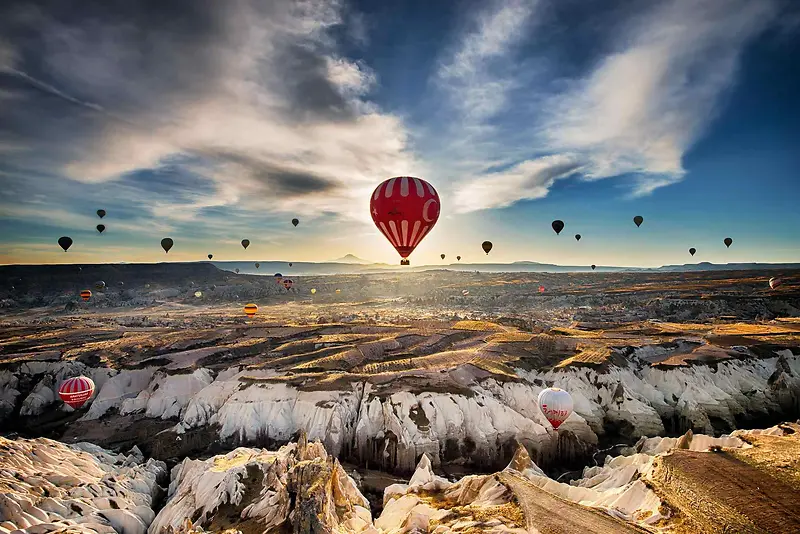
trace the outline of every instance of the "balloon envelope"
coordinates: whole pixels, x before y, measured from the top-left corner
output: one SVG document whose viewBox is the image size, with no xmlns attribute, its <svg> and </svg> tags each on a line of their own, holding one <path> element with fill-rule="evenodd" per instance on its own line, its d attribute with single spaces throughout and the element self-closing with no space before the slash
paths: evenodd
<svg viewBox="0 0 800 534">
<path fill-rule="evenodd" d="M 771 289 L 774 289 L 782 284 L 782 281 L 779 279 L 774 277 L 769 279 L 769 285 Z"/>
<path fill-rule="evenodd" d="M 105 225 L 101 224 L 97 224 L 96 228 L 99 233 L 103 233 L 106 228 Z"/>
<path fill-rule="evenodd" d="M 694 248 L 690 248 L 689 251 L 690 255 L 692 255 L 692 256 L 696 253 L 696 249 Z"/>
<path fill-rule="evenodd" d="M 255 265 L 256 268 L 258 269 L 260 267 L 260 263 L 256 262 Z"/>
<path fill-rule="evenodd" d="M 482 248 L 487 255 L 489 254 L 493 247 L 493 244 L 489 241 L 484 241 L 482 244 Z"/>
<path fill-rule="evenodd" d="M 80 298 L 81 296 L 82 300 L 87 301 L 91 298 L 92 294 L 91 290 L 85 289 L 87 290 L 82 290 L 80 293 Z"/>
<path fill-rule="evenodd" d="M 542 293 L 545 291 L 545 287 L 543 286 L 539 286 L 538 290 L 541 294 Z"/>
<path fill-rule="evenodd" d="M 573 402 L 569 393 L 559 388 L 548 388 L 541 391 L 538 397 L 538 401 L 540 409 L 546 418 L 556 430 L 569 416 L 572 412 L 573 408 Z"/>
<path fill-rule="evenodd" d="M 728 237 L 724 239 L 724 244 L 729 248 L 733 241 L 730 237 Z"/>
<path fill-rule="evenodd" d="M 370 199 L 370 212 L 375 225 L 397 251 L 402 260 L 406 260 L 416 247 L 435 225 L 438 220 L 440 212 L 440 200 L 438 194 L 431 184 L 420 178 L 403 176 L 387 179 L 376 187 Z"/>
<path fill-rule="evenodd" d="M 563 221 L 559 220 L 554 220 L 551 225 L 553 229 L 557 234 L 558 236 L 563 229 L 565 225 Z"/>
<path fill-rule="evenodd" d="M 106 215 L 106 211 L 103 209 L 98 209 L 96 212 L 99 217 L 102 218 Z"/>
<path fill-rule="evenodd" d="M 441 254 L 440 256 L 442 260 L 445 259 L 445 254 Z"/>
<path fill-rule="evenodd" d="M 292 222 L 293 226 L 297 227 L 299 223 L 299 220 L 297 218 L 293 218 L 291 222 Z"/>
<path fill-rule="evenodd" d="M 634 217 L 633 220 L 637 227 L 639 227 L 643 222 L 643 217 L 638 215 Z"/>
<path fill-rule="evenodd" d="M 460 261 L 461 257 L 462 256 L 457 256 L 457 261 Z"/>
<path fill-rule="evenodd" d="M 174 243 L 172 239 L 170 238 L 165 238 L 161 240 L 161 245 L 162 247 L 165 251 L 165 253 L 168 253 L 171 248 L 172 248 Z"/>
<path fill-rule="evenodd" d="M 101 290 L 105 288 L 106 286 L 105 282 L 103 281 L 97 281 L 95 284 L 96 289 Z"/>
<path fill-rule="evenodd" d="M 311 294 L 314 294 L 318 291 L 314 288 L 313 288 L 310 290 Z"/>
<path fill-rule="evenodd" d="M 249 303 L 244 307 L 244 311 L 245 313 L 248 317 L 252 317 L 257 313 L 258 309 L 257 305 L 253 304 L 254 303 Z"/>
<path fill-rule="evenodd" d="M 575 237 L 576 241 L 580 241 L 581 237 L 581 235 L 580 234 L 576 234 Z"/>
<path fill-rule="evenodd" d="M 198 298 L 202 297 L 202 292 L 200 291 L 196 291 L 194 294 L 194 296 Z"/>
<path fill-rule="evenodd" d="M 59 396 L 64 403 L 70 406 L 74 409 L 77 409 L 84 405 L 92 396 L 95 390 L 95 384 L 91 379 L 85 376 L 79 376 L 67 379 L 59 386 Z"/>
<path fill-rule="evenodd" d="M 207 256 L 210 261 L 213 257 L 213 254 L 208 254 L 208 256 Z"/>
<path fill-rule="evenodd" d="M 240 270 L 239 268 L 236 268 L 235 271 L 236 274 L 239 274 Z"/>
<path fill-rule="evenodd" d="M 249 245 L 250 243 L 251 242 L 247 239 L 243 239 L 241 242 L 241 244 L 245 250 Z"/>
<path fill-rule="evenodd" d="M 293 281 L 290 279 L 286 279 L 282 281 L 284 286 L 288 291 L 293 285 Z"/>
<path fill-rule="evenodd" d="M 591 269 L 594 270 L 596 269 L 596 265 L 592 264 L 594 265 L 591 265 Z"/>
<path fill-rule="evenodd" d="M 65 252 L 69 249 L 73 242 L 73 240 L 69 237 L 65 236 L 58 238 L 58 243 Z"/>
<path fill-rule="evenodd" d="M 462 290 L 462 295 L 464 296 L 468 296 L 470 292 L 469 291 L 469 290 L 464 289 L 466 290 Z"/>
</svg>

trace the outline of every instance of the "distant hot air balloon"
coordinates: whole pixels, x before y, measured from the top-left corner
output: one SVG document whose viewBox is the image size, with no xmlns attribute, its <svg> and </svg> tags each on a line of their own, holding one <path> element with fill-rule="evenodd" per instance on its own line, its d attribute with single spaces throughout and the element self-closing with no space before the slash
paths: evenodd
<svg viewBox="0 0 800 534">
<path fill-rule="evenodd" d="M 294 264 L 290 262 L 288 265 L 290 267 L 294 266 L 292 265 Z"/>
<path fill-rule="evenodd" d="M 569 393 L 562 389 L 553 387 L 542 390 L 538 397 L 538 401 L 540 409 L 546 418 L 556 430 L 571 415 L 573 408 L 573 402 Z"/>
<path fill-rule="evenodd" d="M 558 236 L 563 229 L 565 225 L 563 221 L 559 220 L 554 220 L 551 224 L 551 225 L 553 229 L 556 233 Z"/>
<path fill-rule="evenodd" d="M 106 215 L 106 211 L 103 209 L 98 209 L 96 212 L 100 219 L 101 217 L 101 219 Z"/>
<path fill-rule="evenodd" d="M 690 248 L 689 251 L 690 255 L 694 256 L 695 252 L 696 254 L 696 249 L 694 248 Z"/>
<path fill-rule="evenodd" d="M 340 289 L 336 289 L 335 292 L 336 293 L 338 294 L 342 292 L 341 291 Z"/>
<path fill-rule="evenodd" d="M 242 245 L 244 249 L 247 249 L 250 244 L 250 242 L 248 239 L 244 239 L 241 241 L 241 245 Z"/>
<path fill-rule="evenodd" d="M 196 291 L 194 294 L 195 297 L 198 298 L 202 297 L 202 292 L 200 291 Z"/>
<path fill-rule="evenodd" d="M 280 273 L 275 273 L 274 277 L 276 281 L 276 282 L 280 284 L 282 280 L 282 274 Z"/>
<path fill-rule="evenodd" d="M 782 285 L 782 280 L 781 280 L 777 278 L 773 277 L 769 279 L 769 285 L 771 289 L 774 289 L 779 286 Z"/>
<path fill-rule="evenodd" d="M 240 270 L 239 268 L 236 268 L 235 271 L 236 274 L 239 274 Z"/>
<path fill-rule="evenodd" d="M 170 238 L 165 238 L 161 240 L 161 245 L 162 247 L 165 251 L 165 253 L 168 253 L 171 248 L 172 248 L 174 243 L 172 239 Z"/>
<path fill-rule="evenodd" d="M 432 185 L 426 181 L 416 177 L 395 177 L 386 180 L 377 186 L 370 199 L 370 211 L 374 223 L 401 256 L 401 265 L 409 265 L 408 258 L 416 247 L 435 225 L 440 213 L 440 199 Z"/>
<path fill-rule="evenodd" d="M 124 287 L 124 283 L 123 281 L 119 281 L 118 283 L 117 281 L 117 285 L 121 288 Z"/>
<path fill-rule="evenodd" d="M 462 289 L 462 295 L 464 296 L 468 296 L 470 294 L 469 290 L 464 289 L 463 291 Z"/>
<path fill-rule="evenodd" d="M 545 287 L 540 285 L 538 289 L 539 292 L 541 293 L 545 292 Z"/>
<path fill-rule="evenodd" d="M 65 236 L 58 238 L 58 243 L 65 252 L 69 249 L 73 242 L 73 240 L 69 237 Z"/>
<path fill-rule="evenodd" d="M 283 282 L 285 289 L 289 290 L 291 289 L 293 285 L 293 281 L 290 279 L 284 279 Z"/>
<path fill-rule="evenodd" d="M 313 288 L 310 290 L 311 294 L 314 294 L 318 291 L 314 288 Z"/>
<path fill-rule="evenodd" d="M 104 281 L 96 281 L 94 285 L 97 290 L 101 290 L 105 289 L 106 285 Z"/>
<path fill-rule="evenodd" d="M 95 384 L 91 379 L 85 376 L 80 376 L 67 379 L 60 386 L 58 392 L 61 399 L 64 403 L 77 410 L 82 406 L 93 396 L 95 389 Z"/>
<path fill-rule="evenodd" d="M 255 266 L 257 269 L 260 267 L 260 263 L 258 262 L 257 263 L 256 261 Z"/>
<path fill-rule="evenodd" d="M 730 237 L 726 237 L 724 240 L 724 244 L 729 248 L 733 241 Z"/>
<path fill-rule="evenodd" d="M 441 254 L 440 256 L 443 261 L 445 258 L 445 254 Z"/>
<path fill-rule="evenodd" d="M 97 224 L 96 228 L 99 233 L 103 233 L 106 228 L 105 225 L 101 224 Z"/>
<path fill-rule="evenodd" d="M 634 217 L 633 220 L 637 227 L 640 227 L 644 220 L 642 216 L 638 215 Z"/>
<path fill-rule="evenodd" d="M 293 226 L 297 227 L 299 223 L 299 220 L 297 218 L 293 218 L 291 222 L 293 225 Z"/>
<path fill-rule="evenodd" d="M 244 312 L 248 317 L 252 317 L 256 314 L 258 310 L 258 306 L 252 303 L 248 303 L 244 308 Z"/>
<path fill-rule="evenodd" d="M 580 234 L 576 234 L 575 237 L 576 241 L 580 241 L 581 237 L 581 235 Z"/>
<path fill-rule="evenodd" d="M 91 298 L 92 294 L 91 290 L 85 289 L 80 292 L 80 297 L 81 297 L 83 301 L 87 301 Z"/>
<path fill-rule="evenodd" d="M 457 261 L 460 261 L 461 260 L 461 256 L 457 256 Z"/>
<path fill-rule="evenodd" d="M 592 270 L 595 270 L 596 269 L 596 265 L 592 264 L 591 267 Z"/>
<path fill-rule="evenodd" d="M 482 244 L 482 248 L 487 255 L 489 254 L 493 247 L 493 244 L 489 241 L 484 241 Z"/>
<path fill-rule="evenodd" d="M 213 254 L 208 254 L 207 256 L 210 261 L 213 257 Z"/>
</svg>

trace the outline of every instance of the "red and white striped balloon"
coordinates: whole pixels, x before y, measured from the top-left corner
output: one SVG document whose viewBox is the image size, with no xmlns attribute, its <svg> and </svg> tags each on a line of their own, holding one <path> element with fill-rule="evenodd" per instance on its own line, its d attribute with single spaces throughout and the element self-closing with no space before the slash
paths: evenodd
<svg viewBox="0 0 800 534">
<path fill-rule="evenodd" d="M 70 378 L 63 382 L 59 388 L 59 396 L 65 403 L 75 409 L 77 409 L 84 405 L 93 395 L 95 390 L 95 384 L 91 379 L 85 376 L 79 376 Z"/>
<path fill-rule="evenodd" d="M 548 388 L 541 391 L 538 397 L 539 406 L 541 411 L 556 431 L 562 423 L 569 417 L 573 410 L 573 402 L 569 393 L 563 389 L 557 388 Z"/>
<path fill-rule="evenodd" d="M 436 224 L 440 211 L 440 202 L 438 194 L 431 184 L 420 178 L 403 176 L 387 179 L 375 188 L 370 203 L 370 210 L 374 223 L 397 251 L 403 260 L 400 264 L 407 264 L 407 258 Z"/>
</svg>

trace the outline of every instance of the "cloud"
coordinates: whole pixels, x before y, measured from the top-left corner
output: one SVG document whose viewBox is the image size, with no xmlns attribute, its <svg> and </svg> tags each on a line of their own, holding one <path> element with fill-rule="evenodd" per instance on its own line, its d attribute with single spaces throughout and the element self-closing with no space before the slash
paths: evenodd
<svg viewBox="0 0 800 534">
<path fill-rule="evenodd" d="M 675 0 L 659 5 L 643 17 L 634 19 L 622 32 L 617 52 L 602 59 L 594 70 L 584 78 L 573 82 L 571 89 L 550 98 L 545 108 L 553 111 L 542 127 L 543 138 L 549 150 L 583 153 L 588 161 L 584 171 L 587 178 L 596 179 L 628 173 L 638 173 L 635 192 L 642 195 L 682 179 L 685 171 L 681 161 L 685 152 L 703 133 L 718 111 L 720 99 L 735 80 L 740 54 L 746 43 L 761 32 L 773 19 L 777 11 L 775 3 L 769 0 L 754 2 L 743 0 Z"/>
<path fill-rule="evenodd" d="M 181 221 L 207 207 L 237 205 L 244 208 L 271 211 L 299 210 L 306 214 L 351 212 L 353 199 L 375 181 L 400 171 L 411 172 L 420 166 L 407 148 L 407 134 L 403 121 L 366 100 L 366 94 L 378 81 L 367 65 L 341 56 L 329 30 L 343 23 L 343 6 L 337 0 L 196 2 L 184 0 L 163 4 L 142 4 L 116 0 L 70 10 L 58 3 L 35 7 L 14 1 L 0 9 L 0 33 L 9 35 L 14 48 L 0 47 L 12 68 L 0 81 L 0 90 L 26 102 L 11 109 L 0 109 L 0 137 L 4 144 L 30 147 L 11 163 L 28 171 L 62 175 L 78 182 L 99 184 L 122 179 L 126 174 L 143 169 L 159 170 L 178 154 L 189 158 L 186 168 L 207 181 L 212 190 L 184 195 L 171 211 L 169 198 L 156 202 L 153 210 Z M 147 182 L 137 184 L 147 193 Z"/>
<path fill-rule="evenodd" d="M 568 177 L 581 169 L 582 163 L 570 155 L 560 154 L 526 161 L 501 172 L 497 172 L 473 179 L 464 184 L 456 194 L 455 201 L 458 211 L 466 212 L 489 208 L 499 208 L 509 206 L 520 200 L 543 198 L 548 194 L 549 189 L 557 179 Z"/>
</svg>

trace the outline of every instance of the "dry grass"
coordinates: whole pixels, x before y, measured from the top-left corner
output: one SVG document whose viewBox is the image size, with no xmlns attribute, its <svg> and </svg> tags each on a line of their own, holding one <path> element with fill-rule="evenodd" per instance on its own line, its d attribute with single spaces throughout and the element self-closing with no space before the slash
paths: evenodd
<svg viewBox="0 0 800 534">
<path fill-rule="evenodd" d="M 755 435 L 743 436 L 744 440 L 753 445 L 753 448 L 739 449 L 733 449 L 726 451 L 742 461 L 756 468 L 767 472 L 800 492 L 800 424 L 789 424 L 784 426 L 794 431 L 794 433 L 783 437 L 762 435 Z"/>
<path fill-rule="evenodd" d="M 484 341 L 491 342 L 505 343 L 514 342 L 529 342 L 533 340 L 534 336 L 533 334 L 518 332 L 502 332 L 489 335 Z"/>
<path fill-rule="evenodd" d="M 735 324 L 727 324 L 715 326 L 712 331 L 714 335 L 735 335 L 758 336 L 765 336 L 779 334 L 800 334 L 800 330 L 797 326 L 778 324 L 774 325 L 737 323 Z"/>
<path fill-rule="evenodd" d="M 587 347 L 581 347 L 579 353 L 560 362 L 556 367 L 561 368 L 567 367 L 571 365 L 578 365 L 582 364 L 599 365 L 606 363 L 612 355 L 612 350 L 607 347 L 601 346 L 591 346 Z"/>
<path fill-rule="evenodd" d="M 505 331 L 505 328 L 498 324 L 486 321 L 463 320 L 457 322 L 452 328 L 456 330 L 479 331 L 492 331 L 501 332 Z"/>
</svg>

